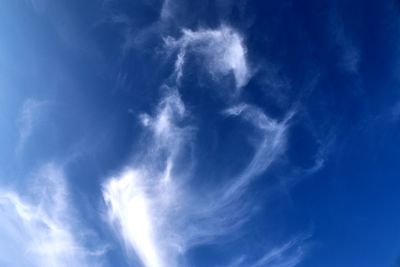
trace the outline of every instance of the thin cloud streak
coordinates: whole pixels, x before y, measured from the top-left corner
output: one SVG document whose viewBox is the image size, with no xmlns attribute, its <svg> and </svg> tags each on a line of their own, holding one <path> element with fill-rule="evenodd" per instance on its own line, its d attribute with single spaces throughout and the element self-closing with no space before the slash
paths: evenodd
<svg viewBox="0 0 400 267">
<path fill-rule="evenodd" d="M 161 100 L 154 117 L 144 113 L 140 116 L 141 122 L 149 132 L 151 140 L 140 154 L 141 162 L 134 168 L 127 167 L 120 175 L 110 178 L 103 188 L 103 196 L 108 209 L 110 223 L 114 225 L 125 241 L 126 245 L 134 250 L 144 265 L 148 267 L 176 266 L 176 261 L 180 251 L 184 246 L 177 229 L 179 223 L 171 225 L 171 218 L 175 211 L 181 213 L 178 199 L 179 191 L 174 188 L 178 185 L 173 174 L 174 165 L 181 150 L 190 134 L 190 128 L 180 127 L 176 124 L 186 116 L 185 108 L 176 89 L 170 89 L 169 93 Z"/>
<path fill-rule="evenodd" d="M 19 153 L 23 150 L 28 140 L 31 135 L 34 128 L 35 123 L 39 116 L 41 109 L 45 103 L 45 102 L 32 99 L 27 99 L 24 103 L 22 107 L 19 115 L 17 119 L 17 124 L 19 135 L 16 152 Z"/>
<path fill-rule="evenodd" d="M 339 66 L 345 71 L 351 74 L 359 74 L 359 67 L 361 59 L 361 50 L 356 44 L 355 40 L 352 39 L 350 34 L 344 24 L 342 19 L 339 15 L 335 8 L 332 12 L 329 27 L 330 25 L 330 31 L 332 35 L 334 41 L 336 45 L 340 48 L 341 52 L 339 59 Z"/>
<path fill-rule="evenodd" d="M 250 260 L 247 256 L 243 255 L 239 257 L 232 262 L 224 266 L 231 267 L 294 267 L 298 265 L 303 259 L 308 249 L 308 246 L 306 242 L 311 236 L 310 234 L 301 234 L 296 236 L 295 236 L 288 241 L 282 245 L 267 249 L 267 252 L 259 258 L 255 260 L 254 259 Z"/>
<path fill-rule="evenodd" d="M 310 236 L 308 235 L 300 235 L 295 237 L 281 246 L 271 250 L 267 253 L 261 258 L 249 267 L 262 267 L 266 266 L 271 267 L 293 267 L 298 265 L 303 259 L 304 255 L 306 251 L 306 247 L 304 243 Z"/>
</svg>

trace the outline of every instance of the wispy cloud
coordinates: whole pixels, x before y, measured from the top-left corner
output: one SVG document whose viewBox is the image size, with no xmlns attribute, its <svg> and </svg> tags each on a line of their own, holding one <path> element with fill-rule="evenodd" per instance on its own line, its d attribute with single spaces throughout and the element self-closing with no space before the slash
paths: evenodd
<svg viewBox="0 0 400 267">
<path fill-rule="evenodd" d="M 148 130 L 151 136 L 149 143 L 144 147 L 145 151 L 139 154 L 141 161 L 136 168 L 128 168 L 119 175 L 110 179 L 104 186 L 103 192 L 105 201 L 108 207 L 111 221 L 121 233 L 128 247 L 133 248 L 146 267 L 176 266 L 176 258 L 182 248 L 182 242 L 176 232 L 179 222 L 178 217 L 175 227 L 170 220 L 174 211 L 179 212 L 178 192 L 175 187 L 178 186 L 172 172 L 177 157 L 190 134 L 190 129 L 176 125 L 186 116 L 185 108 L 176 90 L 171 89 L 159 104 L 155 117 L 144 113 L 140 117 L 141 121 Z"/>
<path fill-rule="evenodd" d="M 304 242 L 311 236 L 308 235 L 300 235 L 295 237 L 281 246 L 268 251 L 264 256 L 254 263 L 249 266 L 252 267 L 266 267 L 264 266 L 273 267 L 293 267 L 298 265 L 302 261 L 306 251 L 307 247 Z"/>
<path fill-rule="evenodd" d="M 200 196 L 189 183 L 197 178 L 192 169 L 184 170 L 179 165 L 183 159 L 186 165 L 192 165 L 192 151 L 187 151 L 194 142 L 194 126 L 186 124 L 189 114 L 176 88 L 168 88 L 166 95 L 160 102 L 154 115 L 142 114 L 140 118 L 148 133 L 142 150 L 137 151 L 137 160 L 130 166 L 126 166 L 120 173 L 108 179 L 103 188 L 103 195 L 108 211 L 110 222 L 125 241 L 126 246 L 134 251 L 146 267 L 180 266 L 180 260 L 188 249 L 197 244 L 212 243 L 218 238 L 232 233 L 248 220 L 252 212 L 242 198 L 248 185 L 254 177 L 263 173 L 284 149 L 288 117 L 280 123 L 268 117 L 259 109 L 253 106 L 244 104 L 226 111 L 227 114 L 239 116 L 252 124 L 260 135 L 254 155 L 245 169 L 221 188 L 216 188 Z"/>
<path fill-rule="evenodd" d="M 288 241 L 283 244 L 270 248 L 266 249 L 265 254 L 257 258 L 250 258 L 246 255 L 242 255 L 238 257 L 230 263 L 223 265 L 225 267 L 293 267 L 298 265 L 304 258 L 309 247 L 307 240 L 312 236 L 309 234 L 300 234 L 293 237 Z"/>
<path fill-rule="evenodd" d="M 164 0 L 161 8 L 160 15 L 160 19 L 162 20 L 166 20 L 171 19 L 172 16 L 173 18 L 175 7 L 176 9 L 174 0 Z"/>
<path fill-rule="evenodd" d="M 336 9 L 333 10 L 332 13 L 329 26 L 333 38 L 332 38 L 335 43 L 340 49 L 341 54 L 338 62 L 340 67 L 345 71 L 352 74 L 357 74 L 359 71 L 359 65 L 361 57 L 361 52 L 354 39 L 345 26 L 343 20 L 338 13 Z"/>
<path fill-rule="evenodd" d="M 78 221 L 73 216 L 74 212 L 68 201 L 69 196 L 62 168 L 54 164 L 47 164 L 41 168 L 33 178 L 35 181 L 30 192 L 22 197 L 17 193 L 11 190 L 2 189 L 0 195 L 0 236 L 2 240 L 0 252 L 0 265 L 11 266 L 63 267 L 70 266 L 100 266 L 98 255 L 100 250 L 91 251 L 84 246 L 81 240 L 85 232 L 84 228 L 80 226 Z"/>
<path fill-rule="evenodd" d="M 40 115 L 40 111 L 45 104 L 45 102 L 29 98 L 25 101 L 18 116 L 17 120 L 17 124 L 19 136 L 16 152 L 18 153 L 22 151 L 26 143 L 31 135 L 34 128 L 34 124 L 38 119 Z"/>
<path fill-rule="evenodd" d="M 181 29 L 181 35 L 176 38 L 169 36 L 164 39 L 164 46 L 169 57 L 173 58 L 174 62 L 173 74 L 161 88 L 164 94 L 153 114 L 140 114 L 139 118 L 144 128 L 145 133 L 131 163 L 122 168 L 120 172 L 107 178 L 103 185 L 103 195 L 110 224 L 122 239 L 128 252 L 136 255 L 145 267 L 185 266 L 184 259 L 187 251 L 194 246 L 201 244 L 211 244 L 232 235 L 251 217 L 253 210 L 244 199 L 249 185 L 256 177 L 261 176 L 285 150 L 288 128 L 293 112 L 289 112 L 287 116 L 281 120 L 271 119 L 262 109 L 250 104 L 241 104 L 233 106 L 223 112 L 223 116 L 244 120 L 253 127 L 251 137 L 255 140 L 254 151 L 246 167 L 235 175 L 221 179 L 227 183 L 200 193 L 193 186 L 199 178 L 195 172 L 196 156 L 192 148 L 196 146 L 196 127 L 192 115 L 180 96 L 179 89 L 186 70 L 189 57 L 194 57 L 202 63 L 201 68 L 217 82 L 230 76 L 235 80 L 236 93 L 248 83 L 252 74 L 243 37 L 239 32 L 225 25 L 212 29 Z M 161 13 L 161 19 L 168 17 L 173 7 L 172 1 L 165 1 Z M 287 253 L 283 249 L 275 255 L 284 257 Z M 240 94 L 236 94 L 238 102 L 240 102 Z M 265 262 L 273 260 L 265 258 Z"/>
<path fill-rule="evenodd" d="M 234 181 L 226 192 L 226 196 L 229 196 L 240 193 L 241 190 L 246 187 L 251 180 L 264 172 L 284 151 L 286 143 L 286 133 L 288 129 L 288 123 L 294 113 L 291 112 L 280 122 L 270 118 L 259 108 L 248 104 L 241 104 L 227 109 L 224 113 L 231 116 L 238 116 L 251 124 L 259 131 L 260 137 L 259 142 L 257 143 L 254 155 L 247 167 L 243 171 Z"/>
<path fill-rule="evenodd" d="M 159 267 L 166 266 L 164 263 L 166 255 L 161 254 L 163 252 L 158 246 L 158 238 L 155 227 L 156 227 L 154 219 L 156 218 L 151 209 L 151 201 L 145 191 L 150 189 L 144 184 L 144 180 L 148 177 L 144 177 L 142 172 L 135 170 L 128 170 L 119 177 L 113 179 L 105 186 L 104 197 L 110 209 L 110 216 L 112 221 L 118 225 L 127 244 L 133 248 L 145 266 L 154 267 Z"/>
<path fill-rule="evenodd" d="M 205 63 L 204 69 L 206 69 L 213 78 L 218 80 L 222 77 L 232 73 L 234 76 L 237 89 L 246 85 L 251 76 L 251 71 L 246 57 L 247 51 L 242 36 L 236 31 L 225 25 L 223 25 L 216 29 L 200 29 L 196 31 L 188 29 L 183 29 L 181 37 L 177 38 L 168 37 L 164 39 L 167 50 L 171 53 L 176 52 L 175 70 L 178 81 L 183 74 L 186 57 L 190 52 L 202 57 Z"/>
</svg>

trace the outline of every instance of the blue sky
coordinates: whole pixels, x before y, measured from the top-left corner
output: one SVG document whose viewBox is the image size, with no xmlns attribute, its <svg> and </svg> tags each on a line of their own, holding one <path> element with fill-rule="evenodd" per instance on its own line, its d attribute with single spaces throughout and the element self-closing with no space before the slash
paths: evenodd
<svg viewBox="0 0 400 267">
<path fill-rule="evenodd" d="M 321 1 L 315 0 L 293 1 L 208 0 L 202 1 L 164 0 L 3 0 L 0 6 L 0 267 L 62 267 L 66 266 L 137 267 L 400 267 L 400 149 L 400 5 L 398 1 Z"/>
</svg>

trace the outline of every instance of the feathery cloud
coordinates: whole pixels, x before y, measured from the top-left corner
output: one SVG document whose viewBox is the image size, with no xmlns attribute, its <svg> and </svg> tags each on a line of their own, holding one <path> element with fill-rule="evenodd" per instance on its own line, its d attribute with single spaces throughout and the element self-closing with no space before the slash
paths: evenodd
<svg viewBox="0 0 400 267">
<path fill-rule="evenodd" d="M 127 247 L 132 248 L 145 266 L 150 267 L 176 266 L 176 260 L 183 246 L 176 228 L 180 222 L 178 217 L 176 222 L 172 223 L 173 212 L 181 212 L 178 200 L 179 194 L 175 187 L 178 186 L 172 173 L 176 159 L 189 135 L 190 129 L 177 126 L 178 122 L 186 116 L 185 108 L 176 90 L 172 89 L 160 102 L 155 117 L 144 113 L 140 117 L 143 124 L 150 133 L 151 139 L 144 150 L 140 155 L 141 160 L 135 168 L 126 168 L 120 175 L 113 177 L 104 185 L 103 192 L 104 199 L 107 206 L 110 220 L 125 241 Z"/>
<path fill-rule="evenodd" d="M 79 267 L 90 266 L 99 266 L 98 256 L 103 253 L 94 253 L 81 244 L 80 236 L 77 235 L 77 232 L 84 233 L 83 228 L 75 229 L 80 225 L 73 219 L 73 211 L 70 206 L 68 200 L 68 193 L 62 168 L 53 164 L 49 164 L 42 167 L 35 177 L 34 189 L 31 198 L 27 197 L 23 198 L 18 194 L 13 191 L 2 189 L 0 196 L 0 214 L 2 219 L 0 222 L 0 236 L 2 240 L 0 252 L 0 265 L 11 266 L 57 267 L 75 266 Z"/>
<path fill-rule="evenodd" d="M 169 53 L 177 52 L 175 67 L 175 71 L 178 82 L 183 74 L 185 61 L 188 53 L 194 53 L 202 57 L 205 61 L 205 68 L 213 78 L 218 79 L 222 76 L 226 76 L 232 73 L 234 76 L 237 89 L 246 85 L 251 76 L 251 71 L 246 57 L 247 51 L 242 37 L 237 31 L 227 26 L 223 25 L 216 29 L 200 29 L 196 31 L 185 29 L 182 30 L 182 36 L 176 39 L 169 37 L 164 39 L 166 47 Z"/>
<path fill-rule="evenodd" d="M 19 137 L 17 145 L 17 152 L 22 151 L 32 132 L 34 128 L 34 123 L 38 118 L 41 109 L 46 102 L 36 100 L 30 98 L 25 101 L 23 105 L 19 115 L 17 119 L 17 124 L 19 133 Z"/>
<path fill-rule="evenodd" d="M 280 122 L 270 118 L 258 107 L 247 104 L 240 104 L 225 110 L 224 114 L 231 116 L 238 116 L 242 119 L 252 124 L 260 133 L 260 140 L 256 147 L 256 150 L 253 157 L 250 162 L 240 175 L 237 177 L 226 192 L 224 196 L 230 196 L 238 193 L 250 183 L 252 179 L 263 173 L 284 151 L 286 143 L 286 135 L 288 128 L 288 123 L 294 113 L 291 112 Z"/>
<path fill-rule="evenodd" d="M 351 74 L 358 74 L 359 70 L 359 65 L 361 58 L 361 51 L 354 39 L 345 26 L 342 19 L 339 15 L 335 9 L 332 13 L 330 24 L 330 30 L 333 37 L 334 42 L 340 49 L 341 54 L 339 60 L 339 66 L 343 68 L 343 70 Z"/>
<path fill-rule="evenodd" d="M 183 28 L 181 36 L 177 38 L 169 37 L 164 38 L 164 44 L 168 55 L 174 57 L 174 65 L 173 80 L 167 80 L 171 86 L 163 86 L 164 95 L 153 114 L 141 114 L 139 118 L 146 133 L 134 156 L 135 160 L 120 171 L 106 180 L 103 185 L 103 196 L 110 224 L 122 239 L 129 253 L 134 253 L 145 267 L 184 266 L 184 254 L 193 246 L 218 242 L 219 238 L 234 234 L 251 216 L 252 210 L 243 198 L 247 188 L 254 178 L 261 175 L 285 151 L 286 135 L 292 113 L 281 121 L 270 118 L 258 107 L 248 104 L 241 104 L 224 111 L 225 115 L 237 117 L 249 123 L 255 130 L 257 143 L 254 149 L 254 154 L 245 168 L 231 179 L 223 186 L 199 193 L 195 190 L 192 182 L 199 178 L 194 170 L 186 166 L 193 166 L 196 159 L 191 148 L 196 145 L 195 138 L 196 125 L 189 123 L 191 115 L 181 97 L 178 88 L 185 73 L 185 65 L 189 56 L 194 56 L 204 62 L 204 70 L 217 81 L 231 75 L 234 79 L 237 91 L 247 84 L 252 75 L 247 58 L 247 52 L 243 38 L 237 31 L 224 25 L 214 29 L 200 29 L 196 31 Z M 165 1 L 161 13 L 161 19 L 167 18 L 173 8 L 172 1 Z"/>
<path fill-rule="evenodd" d="M 307 249 L 305 244 L 305 240 L 309 238 L 309 235 L 300 235 L 293 238 L 281 246 L 268 251 L 266 254 L 253 264 L 249 266 L 254 267 L 262 267 L 266 266 L 271 267 L 293 267 L 298 265 L 302 260 Z"/>
<path fill-rule="evenodd" d="M 260 134 L 259 143 L 253 157 L 245 169 L 224 186 L 200 195 L 190 186 L 190 182 L 198 178 L 192 170 L 182 170 L 178 165 L 184 158 L 187 165 L 191 165 L 191 152 L 186 151 L 194 142 L 194 127 L 183 122 L 190 116 L 176 88 L 168 88 L 166 95 L 160 102 L 154 115 L 142 114 L 140 118 L 148 133 L 143 149 L 137 152 L 139 160 L 130 166 L 126 166 L 120 173 L 108 179 L 103 186 L 103 195 L 111 224 L 124 241 L 128 251 L 134 251 L 146 267 L 180 266 L 180 260 L 188 249 L 196 245 L 215 242 L 218 238 L 232 233 L 248 220 L 252 212 L 242 198 L 247 186 L 253 178 L 265 171 L 283 150 L 285 142 L 285 133 L 289 116 L 282 122 L 278 122 L 268 117 L 259 109 L 250 105 L 241 105 L 226 111 L 227 114 L 239 116 L 253 125 Z"/>
</svg>

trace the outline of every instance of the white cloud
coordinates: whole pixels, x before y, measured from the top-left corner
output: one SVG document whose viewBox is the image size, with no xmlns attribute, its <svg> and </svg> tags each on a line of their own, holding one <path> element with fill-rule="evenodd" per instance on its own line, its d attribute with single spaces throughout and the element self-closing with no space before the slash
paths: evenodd
<svg viewBox="0 0 400 267">
<path fill-rule="evenodd" d="M 167 229 L 177 227 L 172 225 L 171 217 L 174 210 L 179 209 L 178 192 L 174 189 L 177 185 L 172 173 L 176 159 L 181 149 L 190 137 L 190 128 L 180 127 L 176 124 L 186 117 L 187 113 L 178 93 L 174 88 L 165 88 L 167 93 L 160 103 L 154 116 L 143 114 L 139 117 L 150 134 L 150 139 L 144 147 L 144 151 L 138 154 L 141 159 L 136 168 L 126 168 L 120 175 L 113 177 L 104 185 L 103 192 L 104 199 L 107 205 L 111 223 L 116 227 L 125 241 L 127 247 L 132 248 L 145 266 L 150 267 L 176 266 L 176 260 L 180 250 L 181 243 L 178 237 L 174 236 L 176 229 Z"/>
<path fill-rule="evenodd" d="M 31 134 L 34 128 L 35 121 L 38 119 L 41 109 L 45 103 L 45 102 L 32 99 L 27 99 L 24 103 L 22 107 L 19 115 L 17 119 L 17 124 L 19 133 L 19 137 L 17 145 L 17 152 L 19 152 L 23 149 Z"/>
<path fill-rule="evenodd" d="M 224 186 L 200 193 L 190 186 L 190 182 L 197 178 L 192 169 L 184 170 L 176 165 L 183 163 L 189 166 L 193 164 L 191 154 L 188 150 L 194 142 L 194 127 L 185 124 L 189 114 L 176 89 L 166 87 L 167 93 L 161 101 L 154 115 L 142 114 L 139 119 L 148 131 L 142 148 L 137 153 L 138 160 L 123 169 L 121 173 L 109 178 L 103 186 L 103 195 L 107 208 L 111 225 L 123 239 L 127 248 L 135 253 L 146 267 L 179 266 L 180 260 L 188 249 L 196 245 L 215 242 L 218 238 L 233 233 L 248 219 L 252 212 L 247 203 L 241 198 L 247 186 L 253 178 L 265 171 L 284 149 L 288 117 L 281 122 L 269 118 L 259 109 L 250 105 L 242 105 L 230 109 L 225 113 L 239 116 L 253 125 L 260 136 L 254 155 L 245 169 Z"/>
<path fill-rule="evenodd" d="M 303 259 L 308 249 L 308 245 L 306 242 L 310 237 L 310 235 L 301 234 L 294 237 L 282 245 L 275 247 L 267 249 L 266 253 L 259 258 L 255 260 L 243 255 L 239 257 L 232 262 L 224 266 L 233 267 L 294 267 L 298 265 Z"/>
<path fill-rule="evenodd" d="M 306 253 L 309 249 L 309 244 L 307 241 L 311 236 L 311 234 L 306 234 L 302 233 L 293 237 L 288 241 L 283 244 L 270 248 L 266 249 L 265 248 L 266 252 L 257 258 L 258 257 L 250 257 L 247 255 L 241 255 L 236 258 L 231 262 L 223 265 L 217 265 L 220 267 L 294 267 L 300 264 L 306 255 Z"/>
<path fill-rule="evenodd" d="M 175 8 L 175 4 L 173 0 L 164 0 L 161 8 L 160 15 L 160 19 L 162 20 L 166 20 L 170 19 L 173 15 L 173 12 Z"/>
<path fill-rule="evenodd" d="M 0 214 L 1 218 L 0 225 L 0 265 L 5 266 L 59 267 L 75 266 L 79 267 L 88 266 L 98 266 L 97 258 L 92 251 L 85 248 L 80 242 L 80 238 L 77 234 L 84 234 L 83 228 L 79 228 L 79 231 L 73 227 L 80 227 L 73 219 L 73 212 L 69 206 L 67 189 L 64 180 L 64 175 L 61 168 L 53 164 L 49 164 L 42 167 L 38 173 L 33 177 L 36 183 L 31 187 L 34 189 L 32 195 L 24 194 L 24 199 L 18 194 L 11 190 L 2 189 L 0 196 Z M 89 254 L 93 257 L 89 259 Z"/>
<path fill-rule="evenodd" d="M 264 256 L 254 263 L 249 266 L 252 267 L 266 267 L 264 266 L 273 267 L 293 267 L 298 265 L 302 261 L 305 254 L 306 250 L 305 240 L 310 237 L 307 235 L 300 235 L 295 237 L 281 246 L 268 251 Z"/>
<path fill-rule="evenodd" d="M 221 77 L 233 73 L 237 89 L 246 85 L 251 76 L 251 73 L 247 59 L 247 51 L 243 39 L 239 33 L 228 26 L 223 25 L 216 29 L 211 30 L 202 29 L 195 31 L 188 29 L 183 29 L 181 38 L 176 39 L 169 37 L 165 38 L 165 43 L 166 47 L 169 52 L 177 52 L 175 71 L 178 82 L 181 77 L 184 69 L 185 59 L 188 53 L 194 53 L 202 57 L 205 62 L 204 68 L 216 79 L 220 79 Z"/>
<path fill-rule="evenodd" d="M 126 242 L 134 249 L 145 266 L 150 267 L 160 267 L 165 266 L 160 250 L 157 246 L 157 240 L 155 234 L 155 218 L 152 214 L 149 206 L 151 201 L 146 194 L 147 189 L 143 184 L 146 178 L 138 171 L 128 170 L 119 177 L 111 180 L 105 187 L 104 198 L 110 209 L 111 220 L 118 223 Z"/>
<path fill-rule="evenodd" d="M 145 267 L 171 267 L 184 266 L 184 256 L 189 249 L 197 245 L 214 243 L 227 237 L 234 237 L 239 229 L 250 217 L 253 210 L 243 197 L 249 184 L 269 168 L 285 150 L 288 122 L 294 113 L 290 113 L 281 121 L 270 118 L 260 108 L 247 104 L 237 105 L 225 111 L 226 115 L 235 116 L 249 123 L 254 129 L 255 136 L 254 153 L 246 167 L 230 179 L 220 179 L 229 181 L 219 187 L 200 192 L 197 188 L 193 188 L 193 181 L 200 178 L 191 166 L 197 164 L 192 148 L 195 144 L 195 126 L 189 123 L 192 117 L 181 98 L 177 88 L 184 74 L 188 58 L 194 54 L 204 65 L 204 70 L 217 81 L 233 74 L 237 91 L 247 84 L 252 75 L 247 58 L 247 52 L 242 36 L 232 28 L 223 25 L 216 29 L 202 29 L 195 31 L 183 28 L 180 38 L 168 37 L 164 39 L 167 54 L 174 56 L 175 67 L 172 82 L 176 87 L 163 86 L 164 96 L 160 101 L 154 114 L 142 114 L 138 117 L 145 129 L 145 134 L 140 143 L 140 147 L 136 149 L 133 162 L 114 175 L 108 178 L 103 185 L 103 195 L 110 224 L 123 241 L 128 252 L 135 254 Z M 173 1 L 165 1 L 161 13 L 161 20 L 169 18 L 175 8 Z M 285 251 L 296 251 L 291 247 L 284 251 L 275 253 L 274 258 L 281 256 L 280 263 L 285 263 L 284 255 L 292 256 Z M 272 256 L 266 256 L 253 266 L 258 267 L 263 262 L 272 262 Z M 243 266 L 245 258 L 241 258 L 231 266 Z M 284 267 L 290 267 L 288 258 Z"/>
<path fill-rule="evenodd" d="M 268 167 L 284 152 L 286 143 L 286 135 L 288 127 L 288 122 L 294 114 L 291 112 L 285 117 L 283 121 L 279 121 L 269 118 L 260 108 L 247 104 L 241 104 L 227 109 L 224 113 L 231 116 L 239 116 L 253 125 L 260 132 L 259 142 L 255 145 L 256 149 L 253 157 L 250 162 L 240 175 L 235 179 L 226 192 L 225 196 L 230 197 L 241 192 L 251 181 L 254 178 L 265 172 Z"/>
<path fill-rule="evenodd" d="M 178 261 L 185 251 L 194 245 L 207 242 L 227 233 L 242 223 L 244 219 L 242 206 L 235 206 L 227 200 L 219 201 L 220 195 L 213 191 L 208 195 L 199 195 L 189 187 L 190 180 L 194 179 L 195 174 L 189 171 L 177 170 L 177 165 L 183 159 L 186 165 L 191 165 L 190 152 L 186 153 L 187 149 L 191 146 L 193 127 L 181 125 L 189 115 L 176 90 L 172 90 L 161 100 L 155 116 L 141 115 L 141 121 L 150 133 L 151 139 L 146 141 L 142 152 L 138 153 L 140 160 L 131 167 L 127 167 L 119 174 L 109 179 L 104 185 L 103 194 L 111 223 L 125 241 L 127 247 L 133 249 L 144 265 L 148 267 L 178 266 Z"/>
</svg>

